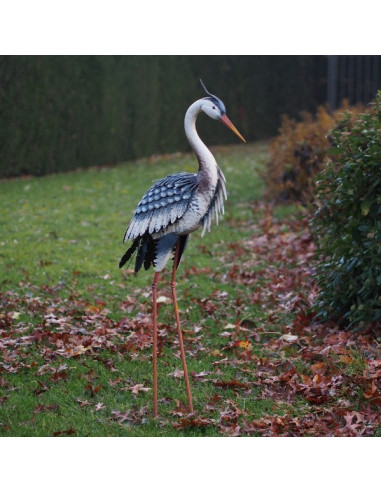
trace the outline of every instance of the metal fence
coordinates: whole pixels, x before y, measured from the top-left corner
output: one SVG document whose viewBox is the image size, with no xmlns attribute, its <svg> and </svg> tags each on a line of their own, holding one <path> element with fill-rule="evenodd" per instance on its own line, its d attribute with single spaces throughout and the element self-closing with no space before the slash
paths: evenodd
<svg viewBox="0 0 381 492">
<path fill-rule="evenodd" d="M 340 106 L 344 99 L 348 99 L 350 104 L 360 103 L 367 103 L 374 98 L 381 83 L 381 69 L 380 56 L 376 55 L 333 55 L 328 57 L 327 100 L 331 109 L 333 110 Z"/>
</svg>

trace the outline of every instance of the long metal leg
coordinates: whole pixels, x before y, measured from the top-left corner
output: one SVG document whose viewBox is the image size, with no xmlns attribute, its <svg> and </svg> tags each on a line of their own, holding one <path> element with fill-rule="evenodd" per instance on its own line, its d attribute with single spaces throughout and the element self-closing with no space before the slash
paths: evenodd
<svg viewBox="0 0 381 492">
<path fill-rule="evenodd" d="M 177 265 L 179 256 L 180 240 L 177 243 L 175 255 L 172 275 L 172 279 L 170 284 L 172 292 L 173 302 L 177 328 L 180 345 L 181 356 L 186 387 L 188 402 L 189 411 L 193 413 L 192 397 L 190 387 L 186 362 L 185 352 L 182 333 L 181 329 L 179 313 L 177 299 L 175 283 L 176 277 Z"/>
<path fill-rule="evenodd" d="M 153 281 L 152 286 L 153 308 L 152 314 L 153 318 L 153 403 L 154 417 L 158 417 L 158 388 L 157 365 L 157 286 L 159 279 L 160 274 L 156 271 Z"/>
</svg>

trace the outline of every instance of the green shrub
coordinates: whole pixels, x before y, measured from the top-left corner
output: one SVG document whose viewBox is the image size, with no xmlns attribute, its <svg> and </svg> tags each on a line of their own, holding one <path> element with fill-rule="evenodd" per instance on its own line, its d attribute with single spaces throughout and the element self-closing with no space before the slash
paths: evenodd
<svg viewBox="0 0 381 492">
<path fill-rule="evenodd" d="M 381 322 L 381 136 L 381 90 L 368 113 L 360 114 L 354 123 L 350 123 L 351 115 L 346 114 L 339 126 L 330 133 L 332 147 L 329 153 L 331 159 L 317 181 L 317 200 L 318 208 L 311 224 L 317 237 L 318 249 L 317 280 L 321 290 L 316 305 L 319 316 L 324 319 L 340 319 L 349 328 L 356 330 L 379 327 Z"/>
</svg>

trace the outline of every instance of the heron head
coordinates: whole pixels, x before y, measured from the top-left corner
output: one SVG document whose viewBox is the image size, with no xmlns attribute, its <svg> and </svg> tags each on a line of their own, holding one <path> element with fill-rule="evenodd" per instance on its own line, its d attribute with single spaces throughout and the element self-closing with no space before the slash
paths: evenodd
<svg viewBox="0 0 381 492">
<path fill-rule="evenodd" d="M 233 131 L 242 141 L 247 142 L 244 138 L 239 132 L 227 116 L 226 113 L 226 109 L 223 101 L 216 96 L 210 93 L 206 88 L 204 84 L 200 78 L 201 84 L 208 96 L 202 99 L 201 110 L 206 114 L 213 119 L 222 121 L 225 125 Z"/>
</svg>

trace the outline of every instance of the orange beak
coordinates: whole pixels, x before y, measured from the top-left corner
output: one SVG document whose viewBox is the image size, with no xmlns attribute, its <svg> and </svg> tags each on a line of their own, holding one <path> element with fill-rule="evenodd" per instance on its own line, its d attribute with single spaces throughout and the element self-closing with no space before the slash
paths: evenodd
<svg viewBox="0 0 381 492">
<path fill-rule="evenodd" d="M 244 138 L 236 128 L 234 125 L 226 115 L 224 115 L 219 119 L 230 129 L 244 142 L 246 142 L 246 140 Z"/>
</svg>

